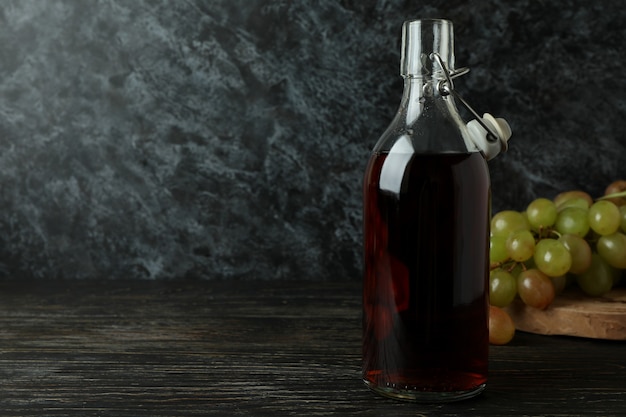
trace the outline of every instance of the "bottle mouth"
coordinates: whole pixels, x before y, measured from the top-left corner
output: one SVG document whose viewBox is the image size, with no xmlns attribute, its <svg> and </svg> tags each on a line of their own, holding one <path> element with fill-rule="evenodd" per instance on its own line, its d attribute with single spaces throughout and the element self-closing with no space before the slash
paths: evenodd
<svg viewBox="0 0 626 417">
<path fill-rule="evenodd" d="M 436 53 L 446 62 L 450 71 L 454 72 L 454 44 L 453 25 L 451 21 L 444 19 L 418 19 L 404 21 L 402 29 L 402 42 L 400 70 L 403 77 L 421 77 L 425 76 L 436 77 L 443 75 L 437 62 L 432 59 L 432 54 Z"/>
</svg>

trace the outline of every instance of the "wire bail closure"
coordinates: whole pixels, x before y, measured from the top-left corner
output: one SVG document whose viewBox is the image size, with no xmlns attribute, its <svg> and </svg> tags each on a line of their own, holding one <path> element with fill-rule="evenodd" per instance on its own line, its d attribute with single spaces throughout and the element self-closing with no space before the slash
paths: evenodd
<svg viewBox="0 0 626 417">
<path fill-rule="evenodd" d="M 491 143 L 499 142 L 499 135 L 493 131 L 493 129 L 485 123 L 480 115 L 470 106 L 468 102 L 464 100 L 454 88 L 453 79 L 466 74 L 469 72 L 469 68 L 465 67 L 450 71 L 447 66 L 438 53 L 432 53 L 430 57 L 433 60 L 437 61 L 442 70 L 446 80 L 442 80 L 437 83 L 437 89 L 442 96 L 447 96 L 451 94 L 463 104 L 471 113 L 479 124 L 487 131 L 486 140 Z M 506 148 L 506 140 L 502 140 L 502 141 Z"/>
</svg>

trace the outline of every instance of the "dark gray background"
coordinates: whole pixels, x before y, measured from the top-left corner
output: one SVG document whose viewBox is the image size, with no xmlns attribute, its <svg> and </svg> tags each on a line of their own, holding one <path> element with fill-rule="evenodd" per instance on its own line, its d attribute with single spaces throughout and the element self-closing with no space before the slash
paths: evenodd
<svg viewBox="0 0 626 417">
<path fill-rule="evenodd" d="M 597 197 L 611 180 L 626 177 L 625 4 L 620 0 L 593 2 L 587 1 L 360 1 L 356 0 L 284 1 L 221 0 L 199 1 L 139 1 L 3 0 L 0 4 L 0 274 L 5 277 L 66 278 L 215 278 L 353 280 L 361 278 L 361 179 L 369 151 L 395 113 L 403 89 L 399 69 L 400 24 L 407 18 L 444 17 L 455 23 L 457 66 L 470 66 L 472 71 L 454 84 L 476 110 L 508 118 L 514 132 L 510 151 L 491 162 L 494 212 L 504 208 L 522 209 L 535 196 L 551 197 L 562 190 L 581 187 Z"/>
</svg>

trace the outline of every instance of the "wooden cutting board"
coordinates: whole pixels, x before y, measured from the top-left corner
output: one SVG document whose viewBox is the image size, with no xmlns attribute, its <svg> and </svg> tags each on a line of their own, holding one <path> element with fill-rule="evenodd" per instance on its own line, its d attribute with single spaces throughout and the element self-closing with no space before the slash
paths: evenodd
<svg viewBox="0 0 626 417">
<path fill-rule="evenodd" d="M 546 335 L 563 335 L 614 340 L 626 340 L 626 288 L 619 288 L 613 290 L 601 297 L 590 297 L 575 289 L 569 289 L 556 297 L 551 305 L 543 311 L 525 305 L 521 300 L 517 299 L 505 309 L 513 319 L 517 330 Z"/>
</svg>

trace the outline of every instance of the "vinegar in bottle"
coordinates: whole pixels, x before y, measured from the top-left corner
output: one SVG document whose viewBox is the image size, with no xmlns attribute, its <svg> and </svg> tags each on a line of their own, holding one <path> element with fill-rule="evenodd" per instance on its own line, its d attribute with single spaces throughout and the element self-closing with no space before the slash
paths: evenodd
<svg viewBox="0 0 626 417">
<path fill-rule="evenodd" d="M 364 179 L 363 381 L 375 392 L 392 398 L 418 401 L 441 402 L 458 400 L 478 395 L 485 388 L 488 366 L 488 300 L 490 192 L 489 172 L 484 155 L 467 138 L 466 128 L 459 115 L 452 96 L 441 94 L 441 83 L 447 79 L 440 66 L 443 61 L 452 71 L 454 63 L 452 22 L 437 19 L 408 21 L 403 26 L 402 74 L 404 78 L 404 92 L 398 114 L 373 149 Z M 442 60 L 433 59 L 436 53 Z"/>
</svg>

